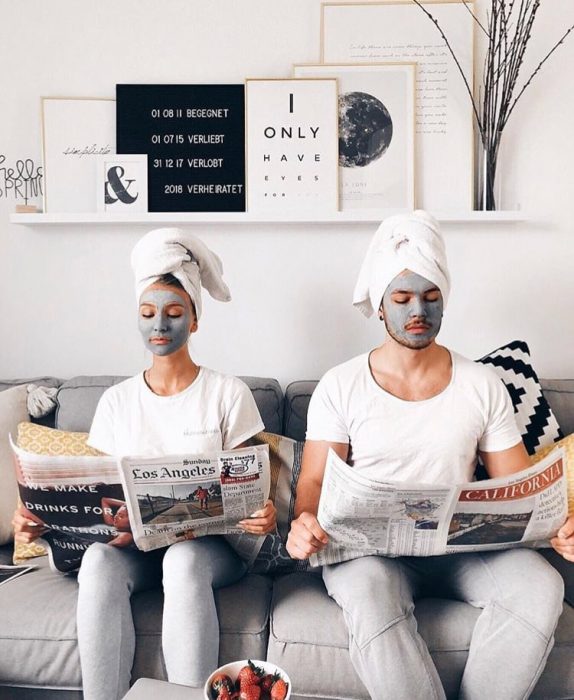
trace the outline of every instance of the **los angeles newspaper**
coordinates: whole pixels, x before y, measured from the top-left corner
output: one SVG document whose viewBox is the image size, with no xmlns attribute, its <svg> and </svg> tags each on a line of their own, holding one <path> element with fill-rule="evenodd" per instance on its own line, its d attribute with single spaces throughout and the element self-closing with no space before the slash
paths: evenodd
<svg viewBox="0 0 574 700">
<path fill-rule="evenodd" d="M 269 454 L 267 445 L 196 455 L 180 455 L 157 458 L 125 457 L 119 460 L 106 456 L 72 457 L 36 455 L 23 450 L 12 443 L 21 502 L 42 532 L 42 539 L 49 545 L 50 561 L 53 568 L 65 572 L 77 568 L 86 549 L 95 541 L 122 547 L 134 546 L 146 552 L 183 540 L 191 531 L 195 537 L 213 534 L 223 534 L 244 560 L 250 563 L 256 558 L 264 538 L 248 534 L 238 527 L 238 522 L 249 517 L 263 506 L 269 494 L 270 484 Z"/>
</svg>

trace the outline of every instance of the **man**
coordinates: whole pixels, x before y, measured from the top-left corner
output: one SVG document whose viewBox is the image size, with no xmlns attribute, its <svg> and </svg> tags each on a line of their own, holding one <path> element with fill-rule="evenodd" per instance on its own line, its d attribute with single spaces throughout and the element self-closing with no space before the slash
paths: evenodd
<svg viewBox="0 0 574 700">
<path fill-rule="evenodd" d="M 479 453 L 491 478 L 511 474 L 530 465 L 514 419 L 512 406 L 504 385 L 490 369 L 462 357 L 435 343 L 450 287 L 444 244 L 437 222 L 423 211 L 386 220 L 376 233 L 363 264 L 355 291 L 354 303 L 368 316 L 377 308 L 389 335 L 380 347 L 330 370 L 319 383 L 309 406 L 307 435 L 293 521 L 286 546 L 293 558 L 305 558 L 322 549 L 329 540 L 316 518 L 328 449 L 332 449 L 351 466 L 379 479 L 436 483 L 460 483 L 472 480 Z M 467 664 L 460 684 L 461 699 L 526 698 L 532 691 L 552 646 L 554 631 L 562 609 L 563 585 L 560 575 L 536 552 L 525 548 L 502 551 L 427 557 L 398 557 L 369 556 L 323 567 L 323 578 L 329 594 L 342 608 L 349 631 L 351 660 L 371 697 L 398 700 L 445 698 L 444 691 L 428 650 L 418 632 L 413 612 L 415 598 L 440 592 L 483 609 L 473 631 Z M 553 542 L 558 552 L 574 561 L 574 517 L 569 519 Z"/>
</svg>

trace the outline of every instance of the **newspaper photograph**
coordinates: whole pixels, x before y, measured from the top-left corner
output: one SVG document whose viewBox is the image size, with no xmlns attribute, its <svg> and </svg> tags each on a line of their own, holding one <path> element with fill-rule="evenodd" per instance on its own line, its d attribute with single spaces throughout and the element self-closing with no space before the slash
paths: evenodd
<svg viewBox="0 0 574 700">
<path fill-rule="evenodd" d="M 124 457 L 119 461 L 120 474 L 124 487 L 133 535 L 138 548 L 147 551 L 179 541 L 190 529 L 195 537 L 212 534 L 224 534 L 242 558 L 249 562 L 254 560 L 264 539 L 244 532 L 238 525 L 239 521 L 248 518 L 263 507 L 269 495 L 270 484 L 269 453 L 267 444 L 203 455 L 154 458 Z"/>
<path fill-rule="evenodd" d="M 548 540 L 554 537 L 566 518 L 568 509 L 564 450 L 558 447 L 536 465 L 506 477 L 456 485 L 377 481 L 366 477 L 348 465 L 333 451 L 329 450 L 317 516 L 321 526 L 329 535 L 329 545 L 309 559 L 312 565 L 332 564 L 368 555 L 396 556 L 430 556 L 461 552 L 502 549 L 513 547 L 550 547 Z"/>
</svg>

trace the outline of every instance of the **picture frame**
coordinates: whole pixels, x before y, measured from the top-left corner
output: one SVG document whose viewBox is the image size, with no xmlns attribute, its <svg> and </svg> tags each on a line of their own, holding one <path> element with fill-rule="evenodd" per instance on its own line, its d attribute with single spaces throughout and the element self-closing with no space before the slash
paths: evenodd
<svg viewBox="0 0 574 700">
<path fill-rule="evenodd" d="M 97 168 L 95 162 L 97 156 L 116 153 L 115 114 L 115 101 L 111 98 L 79 97 L 41 97 L 42 148 L 44 175 L 44 192 L 43 201 L 44 211 L 61 213 L 76 212 L 93 212 L 95 207 L 94 193 L 96 189 Z"/>
<path fill-rule="evenodd" d="M 96 208 L 97 212 L 148 212 L 148 159 L 147 154 L 110 154 L 97 157 Z"/>
<path fill-rule="evenodd" d="M 417 63 L 416 90 L 415 160 L 417 205 L 432 211 L 473 210 L 473 111 L 467 90 L 456 64 L 435 25 L 416 4 L 408 0 L 378 0 L 374 2 L 323 2 L 321 6 L 321 62 L 326 63 L 370 63 L 413 61 Z M 474 19 L 462 0 L 425 0 L 447 36 L 471 89 L 473 80 Z"/>
<path fill-rule="evenodd" d="M 338 91 L 336 78 L 273 78 L 269 79 L 246 79 L 245 84 L 246 107 L 247 210 L 253 212 L 314 213 L 318 216 L 339 210 L 338 151 Z"/>
<path fill-rule="evenodd" d="M 116 84 L 117 152 L 132 154 L 146 153 L 148 157 L 148 208 L 150 212 L 245 212 L 245 87 L 242 83 Z"/>
<path fill-rule="evenodd" d="M 341 210 L 374 208 L 379 209 L 407 210 L 415 208 L 414 148 L 415 126 L 415 63 L 406 62 L 371 64 L 300 64 L 293 67 L 294 77 L 337 77 L 339 93 L 339 162 L 340 206 Z"/>
</svg>

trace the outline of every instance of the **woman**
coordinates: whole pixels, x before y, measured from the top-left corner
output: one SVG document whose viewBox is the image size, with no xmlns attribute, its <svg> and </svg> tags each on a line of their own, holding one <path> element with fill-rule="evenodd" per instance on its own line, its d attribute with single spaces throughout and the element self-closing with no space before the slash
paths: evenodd
<svg viewBox="0 0 574 700">
<path fill-rule="evenodd" d="M 113 456 L 132 455 L 155 456 L 180 453 L 199 453 L 244 446 L 251 437 L 264 428 L 251 392 L 242 381 L 197 365 L 189 355 L 188 339 L 197 329 L 201 311 L 201 285 L 217 300 L 229 301 L 229 291 L 222 278 L 222 266 L 218 257 L 198 238 L 179 229 L 159 229 L 146 234 L 133 249 L 132 258 L 139 309 L 139 329 L 153 359 L 150 369 L 108 389 L 102 396 L 95 413 L 88 442 L 92 446 Z M 222 537 L 210 536 L 194 539 L 190 532 L 179 542 L 166 549 L 147 552 L 93 543 L 85 553 L 79 573 L 77 627 L 85 700 L 108 700 L 122 697 L 128 690 L 135 649 L 135 634 L 130 602 L 131 593 L 159 586 L 163 578 L 164 600 L 162 643 L 168 678 L 171 682 L 200 687 L 218 663 L 219 628 L 213 590 L 233 583 L 245 575 L 246 565 Z M 261 536 L 275 529 L 276 514 L 271 501 L 241 525 L 245 531 Z M 24 512 L 17 512 L 14 519 L 16 537 L 28 542 L 36 535 Z"/>
</svg>

